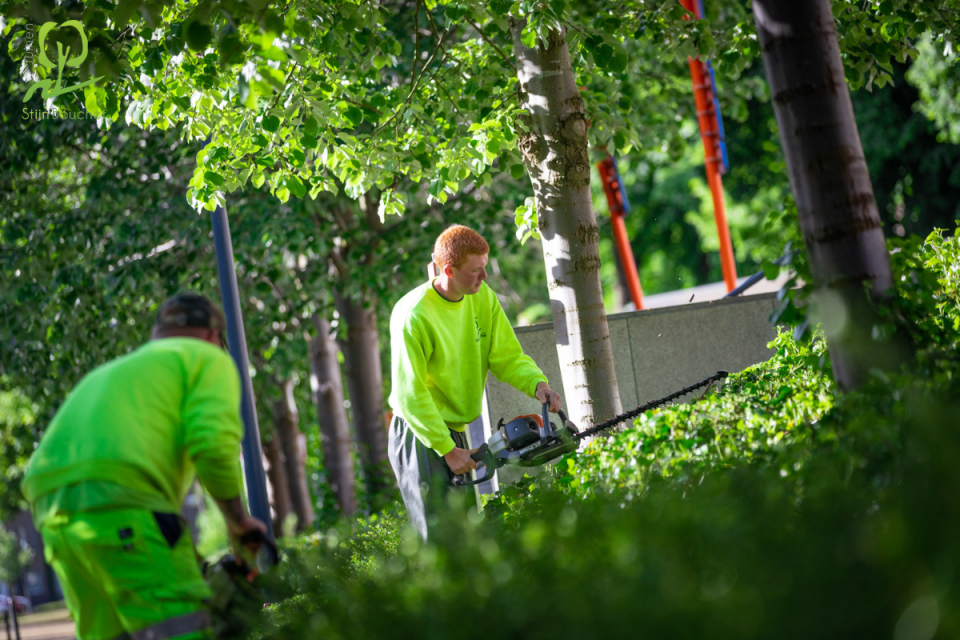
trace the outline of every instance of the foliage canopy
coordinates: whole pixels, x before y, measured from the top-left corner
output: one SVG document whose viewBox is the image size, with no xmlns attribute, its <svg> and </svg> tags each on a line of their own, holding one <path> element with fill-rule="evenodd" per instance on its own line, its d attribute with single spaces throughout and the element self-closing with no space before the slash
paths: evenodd
<svg viewBox="0 0 960 640">
<path fill-rule="evenodd" d="M 614 8 L 591 2 L 478 2 L 372 3 L 302 0 L 278 6 L 221 0 L 187 4 L 135 0 L 50 7 L 38 0 L 0 4 L 0 13 L 8 17 L 3 32 L 16 34 L 9 52 L 40 79 L 50 71 L 27 54 L 26 22 L 81 18 L 88 32 L 92 62 L 81 70 L 83 77 L 103 76 L 105 80 L 85 88 L 83 97 L 66 94 L 58 99 L 67 110 L 87 109 L 105 126 L 121 117 L 142 127 L 177 128 L 186 141 L 210 140 L 200 153 L 188 195 L 193 206 L 210 208 L 247 183 L 267 186 L 280 201 L 344 189 L 354 200 L 374 187 L 385 191 L 379 202 L 379 216 L 403 212 L 406 195 L 400 180 L 427 186 L 431 197 L 444 201 L 470 178 L 485 182 L 491 170 L 524 174 L 517 155 L 518 91 L 509 20 L 526 19 L 523 41 L 530 46 L 550 30 L 565 29 L 591 122 L 590 143 L 598 149 L 611 145 L 619 152 L 655 147 L 674 136 L 658 125 L 690 110 L 687 88 L 675 71 L 691 55 L 714 57 L 722 80 L 735 79 L 759 56 L 752 17 L 744 3 L 733 1 L 710 6 L 709 20 L 690 20 L 680 5 L 632 0 Z M 914 40 L 927 28 L 948 39 L 953 37 L 952 8 L 933 1 L 886 0 L 874 3 L 836 2 L 834 8 L 847 76 L 852 86 L 882 86 L 892 79 L 892 63 L 917 56 Z M 734 93 L 735 112 L 742 98 Z"/>
</svg>

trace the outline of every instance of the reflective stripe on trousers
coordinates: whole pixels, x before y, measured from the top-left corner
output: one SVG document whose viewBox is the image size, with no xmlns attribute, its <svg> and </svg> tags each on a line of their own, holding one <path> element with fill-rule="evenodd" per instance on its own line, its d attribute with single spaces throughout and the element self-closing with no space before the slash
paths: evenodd
<svg viewBox="0 0 960 640">
<path fill-rule="evenodd" d="M 208 611 L 197 611 L 192 613 L 174 617 L 128 634 L 118 636 L 113 640 L 164 640 L 208 629 L 211 625 L 210 617 Z"/>
</svg>

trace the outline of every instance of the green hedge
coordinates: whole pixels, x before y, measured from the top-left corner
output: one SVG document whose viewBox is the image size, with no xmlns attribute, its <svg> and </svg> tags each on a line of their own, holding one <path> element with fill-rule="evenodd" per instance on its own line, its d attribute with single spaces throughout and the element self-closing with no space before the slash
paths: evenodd
<svg viewBox="0 0 960 640">
<path fill-rule="evenodd" d="M 788 332 L 781 332 L 771 344 L 777 351 L 771 360 L 729 377 L 721 391 L 704 401 L 688 403 L 640 415 L 632 427 L 606 437 L 596 439 L 577 455 L 571 456 L 550 471 L 559 483 L 579 495 L 602 491 L 614 491 L 634 495 L 641 493 L 648 479 L 670 477 L 682 481 L 689 476 L 740 465 L 752 461 L 772 461 L 785 451 L 809 441 L 814 432 L 807 425 L 814 424 L 833 407 L 833 381 L 819 369 L 825 355 L 825 344 L 819 337 L 808 345 L 795 342 Z"/>
<path fill-rule="evenodd" d="M 447 638 L 463 635 L 497 638 L 617 637 L 728 638 L 894 637 L 900 639 L 958 636 L 960 625 L 960 503 L 954 497 L 960 485 L 960 316 L 957 241 L 936 236 L 906 245 L 893 257 L 901 285 L 891 322 L 908 328 L 919 357 L 911 372 L 893 376 L 878 373 L 860 392 L 836 395 L 820 341 L 796 343 L 788 333 L 779 335 L 774 359 L 732 377 L 723 390 L 696 403 L 664 409 L 554 467 L 548 473 L 505 490 L 480 512 L 454 500 L 432 528 L 430 544 L 421 544 L 395 511 L 299 540 L 269 581 L 277 603 L 260 622 L 256 635 L 263 638 Z"/>
</svg>

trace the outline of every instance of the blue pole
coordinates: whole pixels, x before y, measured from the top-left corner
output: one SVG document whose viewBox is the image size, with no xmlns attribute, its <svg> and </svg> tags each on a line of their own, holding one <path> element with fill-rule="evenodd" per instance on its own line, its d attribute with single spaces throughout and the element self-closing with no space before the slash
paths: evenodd
<svg viewBox="0 0 960 640">
<path fill-rule="evenodd" d="M 227 330 L 228 346 L 239 372 L 242 393 L 241 414 L 244 426 L 244 436 L 242 444 L 242 458 L 249 510 L 252 515 L 265 523 L 268 529 L 269 537 L 274 539 L 266 485 L 266 478 L 262 460 L 262 451 L 248 358 L 229 224 L 225 209 L 218 205 L 211 215 L 219 280 Z"/>
</svg>

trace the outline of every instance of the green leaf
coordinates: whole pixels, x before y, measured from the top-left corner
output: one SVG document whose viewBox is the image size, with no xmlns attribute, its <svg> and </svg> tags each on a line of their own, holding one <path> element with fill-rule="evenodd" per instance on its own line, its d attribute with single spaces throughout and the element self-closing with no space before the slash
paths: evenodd
<svg viewBox="0 0 960 640">
<path fill-rule="evenodd" d="M 597 65 L 603 69 L 608 70 L 612 70 L 612 66 L 614 63 L 614 51 L 613 47 L 605 43 L 600 46 L 598 50 L 594 55 L 594 60 Z"/>
<path fill-rule="evenodd" d="M 212 39 L 212 31 L 208 25 L 198 22 L 192 22 L 187 27 L 184 35 L 188 46 L 195 51 L 200 51 L 206 48 Z"/>
<path fill-rule="evenodd" d="M 708 32 L 702 34 L 698 42 L 698 51 L 702 57 L 710 55 L 715 47 L 715 43 L 711 34 Z"/>
<path fill-rule="evenodd" d="M 354 106 L 350 106 L 343 115 L 353 127 L 357 127 L 362 123 L 363 119 L 363 114 L 361 110 Z"/>
<path fill-rule="evenodd" d="M 762 264 L 762 268 L 764 275 L 767 280 L 775 280 L 779 275 L 781 267 L 769 261 L 764 261 Z"/>
<path fill-rule="evenodd" d="M 271 115 L 264 118 L 262 122 L 263 129 L 267 131 L 272 133 L 277 131 L 280 125 L 280 119 L 276 116 Z"/>
<path fill-rule="evenodd" d="M 318 122 L 316 118 L 312 116 L 308 116 L 304 122 L 304 132 L 311 136 L 315 136 L 318 130 Z"/>
<path fill-rule="evenodd" d="M 616 151 L 622 151 L 625 149 L 627 142 L 626 137 L 622 131 L 617 131 L 614 135 L 613 140 Z"/>
<path fill-rule="evenodd" d="M 143 61 L 143 54 L 141 46 L 138 44 L 133 46 L 127 54 L 127 58 L 131 65 L 131 66 L 135 68 L 140 66 Z"/>
<path fill-rule="evenodd" d="M 628 57 L 626 53 L 622 51 L 616 51 L 609 63 L 609 71 L 616 73 L 623 73 L 626 69 L 628 62 Z"/>
<path fill-rule="evenodd" d="M 243 45 L 237 33 L 229 33 L 220 38 L 218 45 L 218 49 L 220 53 L 220 62 L 221 66 L 239 63 L 243 60 Z"/>
<path fill-rule="evenodd" d="M 287 178 L 285 182 L 286 187 L 292 192 L 295 197 L 301 198 L 306 194 L 307 188 L 297 175 L 290 174 Z"/>
<path fill-rule="evenodd" d="M 535 28 L 532 26 L 532 22 L 528 22 L 521 35 L 521 41 L 524 46 L 531 49 L 535 47 L 536 45 L 537 36 Z"/>
<path fill-rule="evenodd" d="M 211 171 L 206 171 L 204 174 L 204 178 L 206 182 L 213 184 L 218 187 L 222 186 L 224 183 L 224 178 L 219 174 L 215 172 Z"/>
<path fill-rule="evenodd" d="M 100 117 L 103 115 L 106 98 L 106 92 L 101 88 L 93 85 L 89 85 L 84 88 L 85 102 L 85 106 L 88 112 L 95 117 Z M 131 103 L 132 106 L 137 103 Z"/>
</svg>

